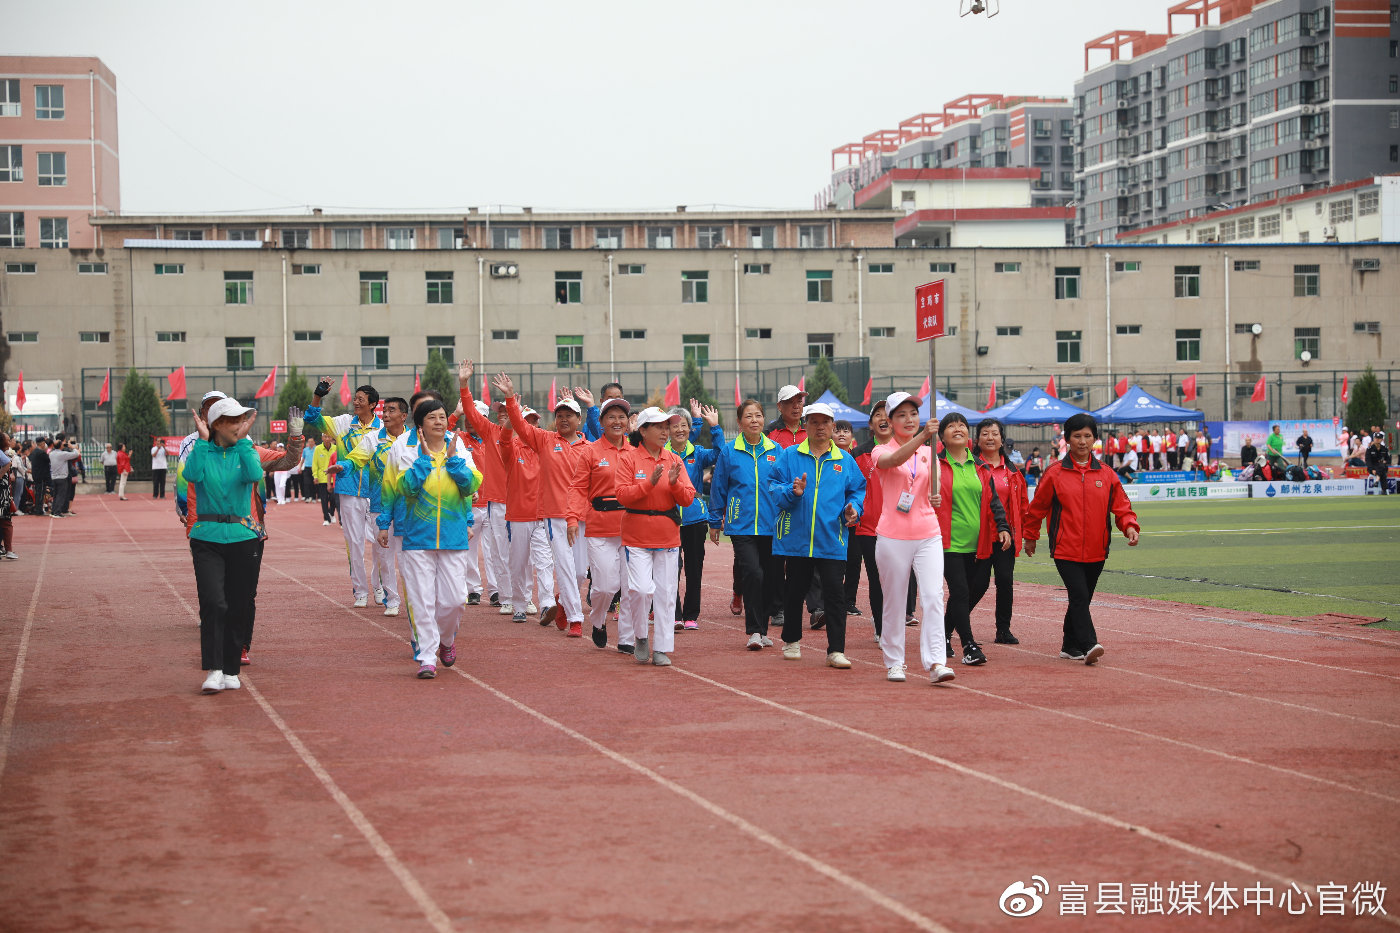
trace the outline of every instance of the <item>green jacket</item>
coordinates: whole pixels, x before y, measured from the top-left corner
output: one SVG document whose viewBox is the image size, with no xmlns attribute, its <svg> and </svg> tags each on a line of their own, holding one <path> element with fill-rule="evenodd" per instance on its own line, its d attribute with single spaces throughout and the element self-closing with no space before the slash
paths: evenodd
<svg viewBox="0 0 1400 933">
<path fill-rule="evenodd" d="M 184 466 L 184 475 L 188 482 L 196 486 L 199 518 L 189 532 L 190 538 L 217 543 L 230 543 L 256 538 L 257 534 L 247 523 L 253 512 L 252 503 L 263 476 L 262 464 L 251 440 L 244 438 L 231 447 L 222 447 L 203 439 L 195 441 Z M 234 516 L 242 521 L 222 522 L 203 519 L 207 515 Z"/>
</svg>

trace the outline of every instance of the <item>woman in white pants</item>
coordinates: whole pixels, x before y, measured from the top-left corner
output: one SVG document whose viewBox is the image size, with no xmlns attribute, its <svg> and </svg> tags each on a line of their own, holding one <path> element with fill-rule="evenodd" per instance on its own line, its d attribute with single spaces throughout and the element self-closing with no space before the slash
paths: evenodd
<svg viewBox="0 0 1400 933">
<path fill-rule="evenodd" d="M 934 684 L 953 680 L 956 674 L 946 666 L 946 643 L 944 639 L 943 548 L 936 508 L 941 498 L 931 493 L 932 450 L 928 445 L 936 433 L 937 422 L 931 419 L 920 431 L 917 397 L 897 391 L 887 398 L 886 409 L 893 434 L 892 439 L 870 452 L 875 464 L 873 480 L 881 485 L 882 508 L 877 529 L 876 559 L 884 601 L 880 643 L 889 681 L 902 682 L 906 680 L 904 615 L 911 569 L 916 577 L 923 613 L 919 631 L 920 661 Z"/>
<path fill-rule="evenodd" d="M 628 439 L 630 407 L 625 399 L 614 397 L 604 401 L 599 415 L 603 436 L 583 446 L 574 464 L 575 473 L 570 489 L 567 535 L 572 544 L 586 544 L 594 596 L 588 611 L 593 643 L 601 649 L 607 646 L 606 624 L 612 594 L 621 592 L 624 566 L 621 533 L 622 504 L 616 498 L 617 479 L 623 454 L 632 449 Z M 619 631 L 617 651 L 631 655 L 635 649 L 635 634 L 624 639 Z"/>
<path fill-rule="evenodd" d="M 467 599 L 466 566 L 473 555 L 469 553 L 472 497 L 483 481 L 466 447 L 447 428 L 447 413 L 441 402 L 430 399 L 420 402 L 413 415 L 420 442 L 412 455 L 406 446 L 391 449 L 398 493 L 403 497 L 405 524 L 402 545 L 401 570 L 418 633 L 418 678 L 435 678 L 438 659 L 449 668 L 456 661 L 455 640 Z M 389 529 L 380 528 L 377 541 L 381 547 L 389 547 Z"/>
</svg>

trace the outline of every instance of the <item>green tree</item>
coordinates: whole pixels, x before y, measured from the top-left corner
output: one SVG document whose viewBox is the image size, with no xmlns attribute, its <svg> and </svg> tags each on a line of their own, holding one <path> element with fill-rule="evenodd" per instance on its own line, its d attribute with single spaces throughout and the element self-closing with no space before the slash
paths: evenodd
<svg viewBox="0 0 1400 933">
<path fill-rule="evenodd" d="M 458 395 L 458 381 L 455 373 L 451 371 L 441 353 L 430 350 L 427 363 L 420 380 L 421 390 L 435 390 L 440 393 L 450 412 L 455 405 L 455 400 Z"/>
<path fill-rule="evenodd" d="M 706 389 L 702 374 L 694 358 L 688 358 L 685 362 L 679 388 L 681 406 L 688 409 L 690 399 L 693 398 L 705 405 L 715 405 L 714 401 Z"/>
<path fill-rule="evenodd" d="M 828 358 L 823 355 L 819 360 L 808 390 L 809 399 L 815 400 L 829 390 L 843 403 L 847 403 L 847 393 L 845 387 L 831 366 Z"/>
<path fill-rule="evenodd" d="M 1369 433 L 1373 425 L 1384 426 L 1387 422 L 1387 406 L 1373 369 L 1368 365 L 1362 376 L 1351 389 L 1345 417 L 1346 426 L 1354 434 Z"/>
<path fill-rule="evenodd" d="M 127 445 L 133 468 L 139 474 L 149 474 L 152 438 L 166 434 L 169 422 L 153 382 L 134 369 L 130 369 L 124 382 L 114 417 L 114 440 Z"/>
<path fill-rule="evenodd" d="M 304 410 L 314 404 L 314 397 L 312 388 L 304 376 L 299 373 L 297 366 L 293 364 L 287 374 L 286 380 L 276 399 L 275 407 L 270 415 L 270 420 L 284 419 L 289 408 L 295 406 Z"/>
<path fill-rule="evenodd" d="M 10 434 L 13 430 L 13 420 L 9 412 L 4 408 L 0 406 L 0 432 Z"/>
</svg>

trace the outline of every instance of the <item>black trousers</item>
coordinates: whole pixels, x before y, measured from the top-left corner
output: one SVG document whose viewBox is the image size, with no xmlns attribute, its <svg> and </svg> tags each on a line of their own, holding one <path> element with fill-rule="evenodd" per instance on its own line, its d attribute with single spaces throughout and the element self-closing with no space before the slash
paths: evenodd
<svg viewBox="0 0 1400 933">
<path fill-rule="evenodd" d="M 1064 616 L 1062 650 L 1077 654 L 1085 653 L 1098 642 L 1089 607 L 1105 562 L 1083 562 L 1055 559 L 1055 565 L 1066 588 L 1068 600 L 1068 607 Z"/>
<path fill-rule="evenodd" d="M 705 545 L 709 529 L 708 522 L 697 522 L 680 527 L 680 546 L 678 566 L 678 581 L 683 571 L 685 580 L 684 595 L 677 598 L 675 621 L 697 621 L 700 606 Z"/>
<path fill-rule="evenodd" d="M 153 469 L 152 473 L 153 493 L 153 498 L 165 498 L 166 474 L 168 470 L 162 469 Z"/>
<path fill-rule="evenodd" d="M 1311 454 L 1301 453 L 1300 451 L 1299 456 L 1300 460 L 1300 464 L 1305 471 L 1308 467 L 1308 461 Z"/>
<path fill-rule="evenodd" d="M 845 651 L 846 608 L 844 589 L 845 560 L 788 556 L 784 558 L 786 567 L 786 604 L 782 640 L 786 643 L 799 642 L 802 636 L 804 600 L 814 580 L 818 582 L 821 602 L 825 612 L 825 629 L 828 653 Z"/>
<path fill-rule="evenodd" d="M 110 493 L 115 491 L 118 473 L 116 465 L 104 465 L 105 492 Z"/>
<path fill-rule="evenodd" d="M 249 643 L 263 541 L 256 539 L 224 544 L 192 539 L 190 544 L 198 594 L 201 625 L 201 666 L 203 670 L 221 670 L 228 675 L 239 674 L 241 649 Z"/>
<path fill-rule="evenodd" d="M 301 494 L 301 471 L 294 471 L 289 473 L 286 482 L 286 492 L 289 499 L 294 498 L 300 498 Z"/>
<path fill-rule="evenodd" d="M 1379 487 L 1378 494 L 1383 495 L 1388 495 L 1388 482 L 1389 464 L 1375 464 L 1369 468 L 1368 472 L 1377 478 Z"/>
<path fill-rule="evenodd" d="M 981 575 L 975 553 L 944 552 L 944 577 L 949 588 L 945 612 L 945 637 L 949 637 L 956 630 L 963 648 L 976 642 L 970 627 L 971 595 L 975 584 L 979 583 L 983 592 L 987 589 L 986 577 Z M 988 560 L 986 569 L 989 575 L 991 565 Z"/>
<path fill-rule="evenodd" d="M 75 487 L 71 477 L 64 477 L 55 481 L 54 486 L 54 494 L 51 509 L 51 514 L 60 515 L 66 513 L 71 502 Z"/>
<path fill-rule="evenodd" d="M 43 514 L 45 510 L 45 499 L 50 487 L 50 481 L 48 477 L 31 477 L 31 486 L 33 490 L 34 502 L 34 514 Z"/>
<path fill-rule="evenodd" d="M 848 555 L 844 579 L 845 595 L 848 609 L 856 603 L 861 565 L 864 564 L 869 594 L 869 598 L 876 636 L 880 635 L 882 627 L 883 597 L 878 569 L 875 559 L 875 549 L 876 537 L 852 534 L 848 540 Z"/>
<path fill-rule="evenodd" d="M 737 551 L 736 551 L 733 558 L 733 577 L 732 592 L 736 595 L 741 595 L 743 591 L 742 588 L 742 579 L 741 567 Z"/>
<path fill-rule="evenodd" d="M 744 601 L 746 634 L 768 635 L 770 614 L 767 609 L 780 595 L 779 589 L 781 577 L 779 558 L 772 556 L 770 535 L 731 535 L 730 540 L 735 552 L 735 562 L 740 574 L 740 588 Z"/>
<path fill-rule="evenodd" d="M 336 510 L 336 503 L 333 491 L 329 484 L 323 483 L 317 483 L 315 487 L 322 506 L 323 520 L 329 522 L 334 518 Z"/>
<path fill-rule="evenodd" d="M 985 594 L 994 574 L 996 590 L 995 615 L 997 632 L 1009 631 L 1013 608 L 1013 580 L 1016 557 L 1014 546 L 1003 551 L 998 543 L 993 545 L 991 557 L 977 561 L 977 567 L 970 582 L 969 611 L 975 608 Z"/>
</svg>

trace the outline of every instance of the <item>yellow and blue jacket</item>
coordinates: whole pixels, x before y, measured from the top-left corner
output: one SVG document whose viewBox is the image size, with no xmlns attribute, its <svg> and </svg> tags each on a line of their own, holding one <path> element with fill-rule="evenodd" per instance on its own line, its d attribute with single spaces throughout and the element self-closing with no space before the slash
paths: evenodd
<svg viewBox="0 0 1400 933">
<path fill-rule="evenodd" d="M 305 410 L 305 426 L 324 433 L 330 433 L 335 439 L 336 462 L 344 468 L 337 474 L 334 490 L 336 494 L 370 498 L 369 481 L 362 466 L 356 465 L 350 456 L 365 435 L 377 436 L 383 431 L 382 420 L 376 416 L 368 426 L 360 424 L 353 414 L 342 414 L 333 418 L 323 415 L 320 406 L 313 406 Z"/>
<path fill-rule="evenodd" d="M 467 550 L 473 521 L 472 508 L 473 495 L 482 483 L 482 475 L 475 467 L 470 453 L 454 434 L 449 431 L 443 450 L 431 455 L 424 446 L 393 445 L 385 470 L 386 478 L 392 476 L 393 487 L 388 507 L 382 510 L 377 521 L 380 528 L 387 528 L 386 517 L 392 518 L 394 511 L 399 510 L 402 517 L 397 526 L 403 538 L 403 550 Z"/>
</svg>

